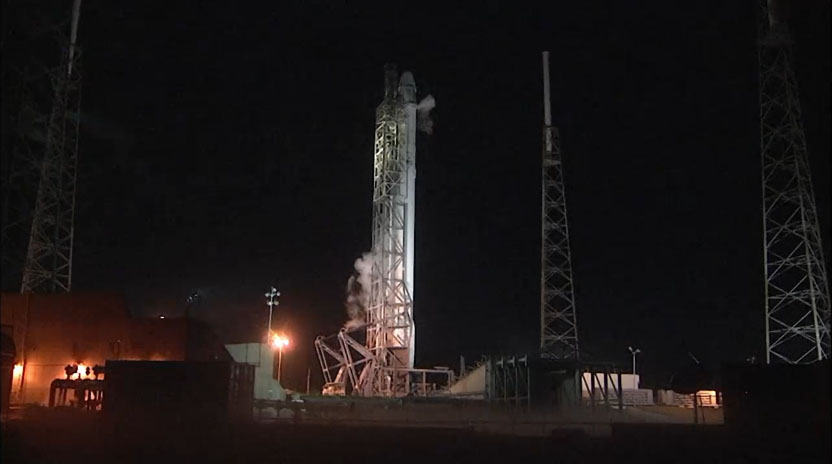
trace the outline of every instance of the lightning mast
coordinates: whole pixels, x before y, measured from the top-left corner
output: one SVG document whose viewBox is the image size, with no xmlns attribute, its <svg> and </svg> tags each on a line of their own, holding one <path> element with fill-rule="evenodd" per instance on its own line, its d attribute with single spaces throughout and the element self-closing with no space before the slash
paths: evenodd
<svg viewBox="0 0 832 464">
<path fill-rule="evenodd" d="M 577 359 L 579 355 L 572 272 L 564 181 L 563 157 L 560 149 L 558 128 L 552 127 L 550 106 L 548 52 L 543 51 L 544 114 L 542 172 L 541 290 L 541 333 L 540 344 L 541 356 L 556 359 Z"/>
<path fill-rule="evenodd" d="M 75 0 L 73 5 L 70 35 L 67 46 L 63 51 L 61 65 L 48 71 L 53 93 L 52 109 L 46 123 L 44 151 L 40 167 L 40 177 L 33 215 L 27 253 L 24 264 L 21 292 L 39 292 L 48 293 L 69 291 L 71 287 L 74 220 L 78 152 L 78 141 L 81 79 L 78 69 L 79 52 L 76 43 L 81 0 Z"/>
<path fill-rule="evenodd" d="M 792 57 L 791 40 L 787 25 L 778 15 L 777 2 L 770 0 L 760 0 L 758 23 L 758 45 L 761 143 L 765 294 L 766 361 L 796 364 L 828 359 L 830 354 L 830 296 L 802 120 L 796 79 L 791 63 Z"/>
</svg>

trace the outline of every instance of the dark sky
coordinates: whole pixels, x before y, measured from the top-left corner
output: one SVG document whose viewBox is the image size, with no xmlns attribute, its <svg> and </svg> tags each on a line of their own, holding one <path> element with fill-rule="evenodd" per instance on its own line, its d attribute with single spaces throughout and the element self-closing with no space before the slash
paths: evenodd
<svg viewBox="0 0 832 464">
<path fill-rule="evenodd" d="M 181 314 L 186 296 L 196 288 L 204 295 L 198 316 L 214 323 L 227 342 L 254 339 L 266 322 L 265 290 L 277 280 L 283 295 L 277 321 L 294 335 L 296 350 L 285 358 L 288 386 L 302 387 L 308 365 L 317 384 L 320 374 L 311 344 L 316 335 L 334 333 L 345 320 L 344 288 L 355 258 L 370 247 L 371 180 L 374 110 L 383 95 L 383 64 L 389 61 L 413 72 L 421 95 L 435 95 L 434 135 L 418 139 L 416 282 L 417 364 L 456 366 L 459 353 L 472 360 L 482 354 L 520 353 L 538 345 L 539 303 L 540 165 L 542 115 L 540 50 L 551 51 L 553 118 L 562 133 L 579 331 L 583 353 L 590 359 L 629 363 L 628 344 L 640 347 L 643 374 L 659 378 L 686 361 L 689 351 L 709 366 L 763 352 L 762 252 L 755 1 L 737 2 L 548 2 L 546 9 L 516 9 L 517 3 L 487 2 L 480 8 L 411 2 L 346 7 L 327 2 L 303 2 L 303 9 L 274 2 L 84 2 L 80 28 L 84 76 L 74 289 L 123 289 L 134 315 Z M 792 22 L 796 31 L 797 67 L 823 235 L 829 256 L 829 2 L 810 0 L 798 2 Z"/>
</svg>

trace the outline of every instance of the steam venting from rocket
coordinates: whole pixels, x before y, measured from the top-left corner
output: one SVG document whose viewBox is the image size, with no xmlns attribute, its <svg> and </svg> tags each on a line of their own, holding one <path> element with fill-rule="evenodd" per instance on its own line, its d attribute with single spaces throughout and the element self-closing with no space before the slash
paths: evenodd
<svg viewBox="0 0 832 464">
<path fill-rule="evenodd" d="M 428 95 L 419 102 L 417 106 L 417 129 L 428 134 L 433 134 L 433 122 L 430 116 L 430 112 L 436 105 L 435 99 L 432 95 Z"/>
<path fill-rule="evenodd" d="M 369 298 L 371 283 L 373 261 L 371 253 L 367 252 L 354 261 L 354 274 L 349 278 L 346 289 L 346 301 L 345 305 L 349 318 L 344 328 L 351 329 L 366 323 L 366 312 L 369 305 Z"/>
</svg>

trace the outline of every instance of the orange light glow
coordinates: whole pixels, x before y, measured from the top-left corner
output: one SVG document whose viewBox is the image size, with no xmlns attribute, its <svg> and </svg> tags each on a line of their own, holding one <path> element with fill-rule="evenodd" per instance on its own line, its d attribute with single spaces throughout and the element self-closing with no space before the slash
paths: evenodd
<svg viewBox="0 0 832 464">
<path fill-rule="evenodd" d="M 18 363 L 14 365 L 13 370 L 13 377 L 15 380 L 19 378 L 22 374 L 23 370 L 23 365 L 22 363 Z"/>
<path fill-rule="evenodd" d="M 713 390 L 699 390 L 696 394 L 698 398 L 699 404 L 702 406 L 718 406 L 717 396 L 717 392 Z"/>
<path fill-rule="evenodd" d="M 80 379 L 86 376 L 86 372 L 87 366 L 82 363 L 79 363 L 78 366 L 77 375 L 78 373 L 78 378 Z"/>
<path fill-rule="evenodd" d="M 289 346 L 290 342 L 287 336 L 279 334 L 273 334 L 271 342 L 273 348 L 281 350 Z"/>
</svg>

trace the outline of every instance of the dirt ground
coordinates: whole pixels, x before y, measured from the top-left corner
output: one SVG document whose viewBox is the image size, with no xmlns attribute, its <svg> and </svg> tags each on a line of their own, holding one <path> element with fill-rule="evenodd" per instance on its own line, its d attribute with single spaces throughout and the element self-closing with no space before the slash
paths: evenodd
<svg viewBox="0 0 832 464">
<path fill-rule="evenodd" d="M 685 424 L 694 424 L 694 410 L 691 408 L 686 408 L 675 406 L 665 406 L 657 405 L 655 406 L 640 406 L 636 408 L 631 408 L 627 410 L 632 412 L 631 416 L 638 417 L 639 413 L 646 417 L 647 422 L 654 418 L 656 422 L 663 422 Z M 724 424 L 724 410 L 721 408 L 699 408 L 697 411 L 699 424 L 704 425 L 720 425 Z"/>
<path fill-rule="evenodd" d="M 524 437 L 479 432 L 462 428 L 398 428 L 379 426 L 316 425 L 292 423 L 181 423 L 169 422 L 107 424 L 99 414 L 52 410 L 5 422 L 2 427 L 2 463 L 73 463 L 106 462 L 129 463 L 195 462 L 201 464 L 219 462 L 293 463 L 414 462 L 424 463 L 511 462 L 618 463 L 637 462 L 688 463 L 717 462 L 825 462 L 807 452 L 805 447 L 789 446 L 767 446 L 754 439 L 733 434 L 723 426 L 696 427 L 680 424 L 645 424 L 629 423 L 613 424 L 611 435 L 604 437 L 590 436 L 576 431 L 562 430 L 543 437 Z"/>
</svg>

